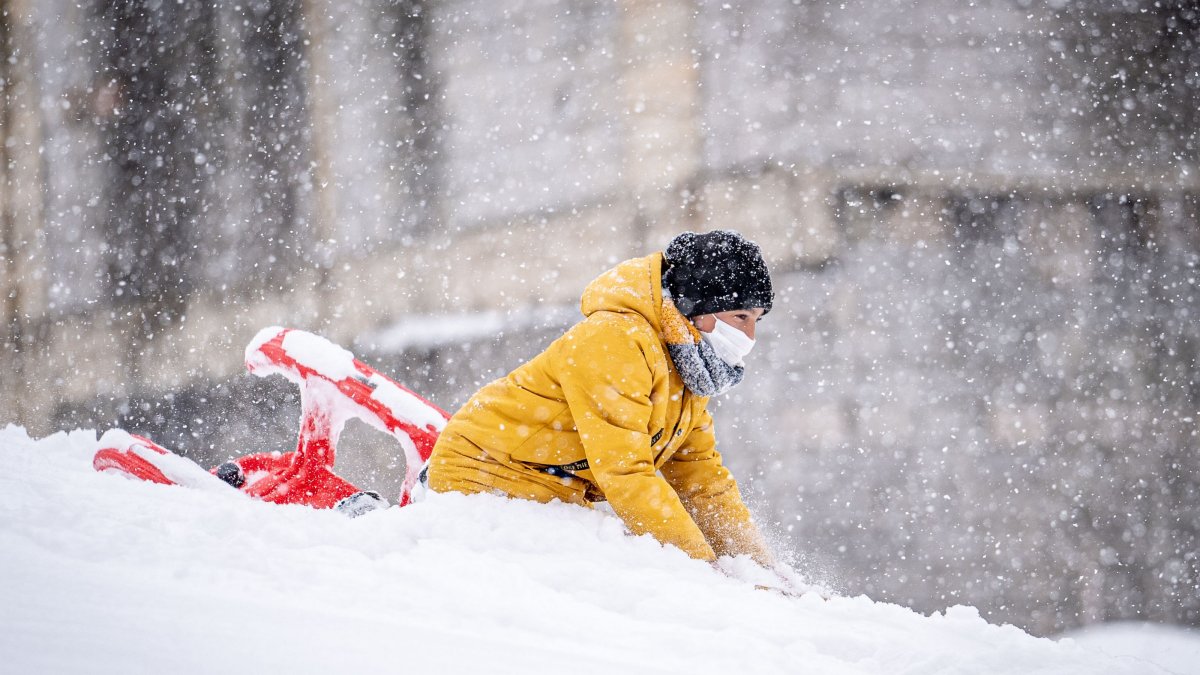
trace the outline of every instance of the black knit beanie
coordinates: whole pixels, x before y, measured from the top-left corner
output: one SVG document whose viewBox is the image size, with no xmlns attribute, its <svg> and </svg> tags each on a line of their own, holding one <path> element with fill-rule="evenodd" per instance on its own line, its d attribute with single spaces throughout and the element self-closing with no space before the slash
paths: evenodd
<svg viewBox="0 0 1200 675">
<path fill-rule="evenodd" d="M 664 251 L 663 286 L 671 295 L 675 305 L 684 316 L 691 317 L 719 312 L 760 307 L 767 311 L 772 308 L 773 292 L 769 273 L 758 246 L 735 231 L 719 230 L 701 234 L 687 231 L 675 237 Z"/>
</svg>

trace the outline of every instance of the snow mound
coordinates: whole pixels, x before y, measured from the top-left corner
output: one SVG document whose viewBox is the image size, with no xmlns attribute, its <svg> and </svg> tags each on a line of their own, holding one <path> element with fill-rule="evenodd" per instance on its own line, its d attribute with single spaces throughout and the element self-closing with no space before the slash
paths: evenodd
<svg viewBox="0 0 1200 675">
<path fill-rule="evenodd" d="M 99 673 L 337 673 L 344 672 L 629 673 L 1162 673 L 1143 661 L 1104 656 L 1073 642 L 1036 639 L 1011 626 L 990 626 L 972 608 L 958 607 L 930 616 L 864 598 L 787 597 L 764 591 L 645 537 L 630 537 L 612 515 L 566 505 L 541 505 L 486 496 L 432 495 L 414 506 L 376 511 L 352 520 L 333 512 L 268 504 L 225 494 L 150 484 L 91 470 L 96 432 L 78 431 L 36 440 L 12 426 L 0 432 L 0 649 L 8 672 Z"/>
<path fill-rule="evenodd" d="M 1152 663 L 1169 671 L 1181 675 L 1200 675 L 1200 631 L 1183 627 L 1130 621 L 1124 621 L 1091 626 L 1065 634 L 1060 639 L 1068 639 L 1076 645 L 1091 651 L 1114 657 L 1119 657 L 1128 662 Z"/>
</svg>

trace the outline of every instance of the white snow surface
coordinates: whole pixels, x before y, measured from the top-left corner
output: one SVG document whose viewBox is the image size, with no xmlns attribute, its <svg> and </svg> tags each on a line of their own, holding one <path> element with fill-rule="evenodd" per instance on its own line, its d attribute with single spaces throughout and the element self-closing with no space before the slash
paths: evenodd
<svg viewBox="0 0 1200 675">
<path fill-rule="evenodd" d="M 1088 650 L 1116 657 L 1152 662 L 1174 673 L 1200 674 L 1200 631 L 1183 627 L 1131 621 L 1121 621 L 1091 626 L 1067 633 L 1059 639 L 1069 639 Z"/>
<path fill-rule="evenodd" d="M 1034 638 L 1014 627 L 989 625 L 971 608 L 959 607 L 931 616 L 861 597 L 783 596 L 722 573 L 648 537 L 628 537 L 618 519 L 603 511 L 559 504 L 545 505 L 490 496 L 432 495 L 413 506 L 376 511 L 351 520 L 335 512 L 269 504 L 227 494 L 151 484 L 92 470 L 97 433 L 83 430 L 33 440 L 20 427 L 0 429 L 0 649 L 5 673 L 342 673 L 346 672 L 605 673 L 1118 673 L 1168 672 L 1139 657 L 1105 655 L 1074 642 Z M 725 565 L 737 574 L 745 561 Z"/>
</svg>

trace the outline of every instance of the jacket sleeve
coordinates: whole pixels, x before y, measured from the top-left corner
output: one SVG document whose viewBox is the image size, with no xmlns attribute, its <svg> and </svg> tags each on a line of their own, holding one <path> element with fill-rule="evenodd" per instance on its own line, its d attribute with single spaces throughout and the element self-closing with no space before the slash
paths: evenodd
<svg viewBox="0 0 1200 675">
<path fill-rule="evenodd" d="M 774 557 L 741 498 L 737 484 L 716 450 L 711 414 L 705 409 L 693 430 L 684 441 L 679 450 L 662 466 L 662 474 L 673 488 L 717 555 L 749 555 L 762 565 L 770 567 L 774 564 Z"/>
<path fill-rule="evenodd" d="M 572 332 L 557 356 L 556 370 L 595 481 L 614 511 L 634 534 L 650 534 L 662 543 L 676 546 L 697 559 L 715 560 L 715 553 L 673 489 L 655 470 L 648 430 L 652 406 L 650 399 L 653 376 L 648 360 L 637 340 L 621 325 L 584 323 Z"/>
</svg>

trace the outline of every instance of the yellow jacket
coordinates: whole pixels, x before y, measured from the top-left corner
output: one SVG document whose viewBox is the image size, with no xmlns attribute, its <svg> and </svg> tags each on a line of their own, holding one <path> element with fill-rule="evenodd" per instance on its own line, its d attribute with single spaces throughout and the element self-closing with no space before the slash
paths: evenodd
<svg viewBox="0 0 1200 675">
<path fill-rule="evenodd" d="M 697 331 L 661 294 L 661 253 L 624 262 L 593 281 L 584 292 L 581 308 L 586 317 L 534 359 L 480 390 L 452 417 L 435 446 L 429 465 L 428 484 L 434 491 L 489 492 L 543 501 L 555 500 L 585 505 L 606 499 L 634 534 L 647 533 L 700 559 L 713 560 L 717 555 L 746 553 L 767 565 L 772 559 L 741 498 L 736 484 L 716 450 L 708 399 L 687 391 L 666 349 L 666 341 L 699 340 Z"/>
</svg>

